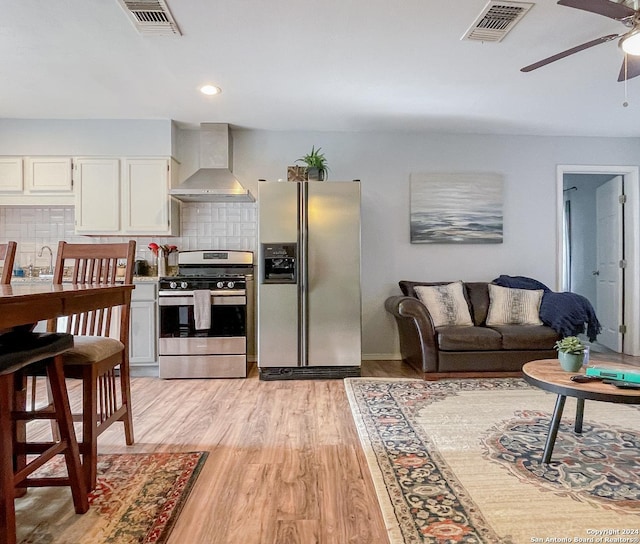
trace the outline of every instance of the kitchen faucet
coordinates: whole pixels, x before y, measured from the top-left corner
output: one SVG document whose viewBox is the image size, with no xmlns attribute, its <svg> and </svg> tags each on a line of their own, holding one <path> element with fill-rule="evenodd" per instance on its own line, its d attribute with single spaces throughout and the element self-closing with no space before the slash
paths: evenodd
<svg viewBox="0 0 640 544">
<path fill-rule="evenodd" d="M 45 249 L 48 250 L 49 254 L 49 266 L 46 272 L 48 274 L 53 274 L 53 256 L 52 251 L 50 247 L 46 245 L 45 245 L 43 246 L 42 246 L 37 256 L 41 258 Z"/>
</svg>

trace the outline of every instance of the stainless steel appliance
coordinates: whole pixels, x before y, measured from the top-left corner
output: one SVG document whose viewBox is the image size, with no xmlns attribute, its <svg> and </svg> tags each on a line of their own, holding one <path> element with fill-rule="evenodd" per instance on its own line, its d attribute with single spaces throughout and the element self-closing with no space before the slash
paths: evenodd
<svg viewBox="0 0 640 544">
<path fill-rule="evenodd" d="M 253 285 L 253 253 L 248 251 L 220 250 L 181 251 L 178 256 L 178 276 L 164 277 L 159 278 L 159 374 L 161 378 L 212 378 L 247 377 L 247 352 L 252 349 L 252 340 L 254 336 Z"/>
<path fill-rule="evenodd" d="M 204 201 L 217 202 L 255 202 L 253 195 L 244 187 L 232 173 L 232 146 L 231 135 L 228 124 L 220 123 L 201 123 L 200 128 L 200 162 L 198 170 L 178 186 L 170 189 L 169 194 L 173 197 L 185 202 L 200 202 Z"/>
<path fill-rule="evenodd" d="M 259 200 L 260 280 L 258 285 L 257 352 L 261 380 L 360 376 L 361 357 L 360 229 L 360 182 L 259 182 Z"/>
</svg>

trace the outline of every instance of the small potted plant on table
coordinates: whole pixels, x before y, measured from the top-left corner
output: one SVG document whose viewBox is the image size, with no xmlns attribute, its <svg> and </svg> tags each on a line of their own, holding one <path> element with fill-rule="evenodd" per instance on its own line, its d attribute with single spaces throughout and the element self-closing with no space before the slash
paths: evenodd
<svg viewBox="0 0 640 544">
<path fill-rule="evenodd" d="M 585 348 L 585 346 L 579 338 L 575 336 L 569 336 L 560 340 L 555 343 L 555 348 L 558 352 L 558 359 L 563 370 L 570 372 L 577 372 L 581 367 L 583 363 Z"/>
</svg>

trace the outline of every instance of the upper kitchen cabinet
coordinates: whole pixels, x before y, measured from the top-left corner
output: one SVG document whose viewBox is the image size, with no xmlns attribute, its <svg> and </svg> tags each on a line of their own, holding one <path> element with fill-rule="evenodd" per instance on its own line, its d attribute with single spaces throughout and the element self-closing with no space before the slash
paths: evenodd
<svg viewBox="0 0 640 544">
<path fill-rule="evenodd" d="M 179 203 L 168 195 L 173 167 L 171 159 L 143 158 L 105 159 L 81 158 L 76 160 L 75 169 L 76 203 L 76 232 L 83 234 L 122 235 L 177 235 L 179 231 Z"/>
<path fill-rule="evenodd" d="M 179 231 L 179 202 L 168 195 L 171 183 L 172 167 L 170 160 L 166 159 L 125 159 L 123 167 L 122 231 L 128 234 L 156 234 L 177 235 Z"/>
<path fill-rule="evenodd" d="M 121 199 L 120 160 L 112 158 L 97 159 L 93 158 L 80 158 L 75 161 L 74 172 L 74 177 L 76 188 L 75 231 L 84 234 L 118 234 L 120 230 L 120 203 Z"/>
<path fill-rule="evenodd" d="M 2 204 L 11 205 L 74 205 L 74 196 L 72 178 L 72 159 L 68 157 L 0 157 L 0 193 L 2 193 Z"/>
<path fill-rule="evenodd" d="M 32 193 L 56 193 L 61 192 L 72 193 L 73 189 L 72 178 L 72 159 L 69 157 L 27 157 L 25 161 L 25 191 Z"/>
<path fill-rule="evenodd" d="M 22 157 L 0 157 L 0 192 L 5 193 L 22 193 L 24 185 L 23 182 L 23 161 Z"/>
</svg>

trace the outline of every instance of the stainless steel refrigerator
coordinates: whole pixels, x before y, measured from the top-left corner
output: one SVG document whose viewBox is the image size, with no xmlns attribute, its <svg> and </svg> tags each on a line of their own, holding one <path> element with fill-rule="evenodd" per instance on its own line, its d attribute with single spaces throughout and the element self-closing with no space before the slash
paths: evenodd
<svg viewBox="0 0 640 544">
<path fill-rule="evenodd" d="M 258 188 L 259 224 L 259 268 L 257 318 L 257 361 L 261 380 L 312 378 L 336 378 L 360 375 L 361 351 L 360 232 L 360 182 L 311 182 L 260 182 Z"/>
</svg>

